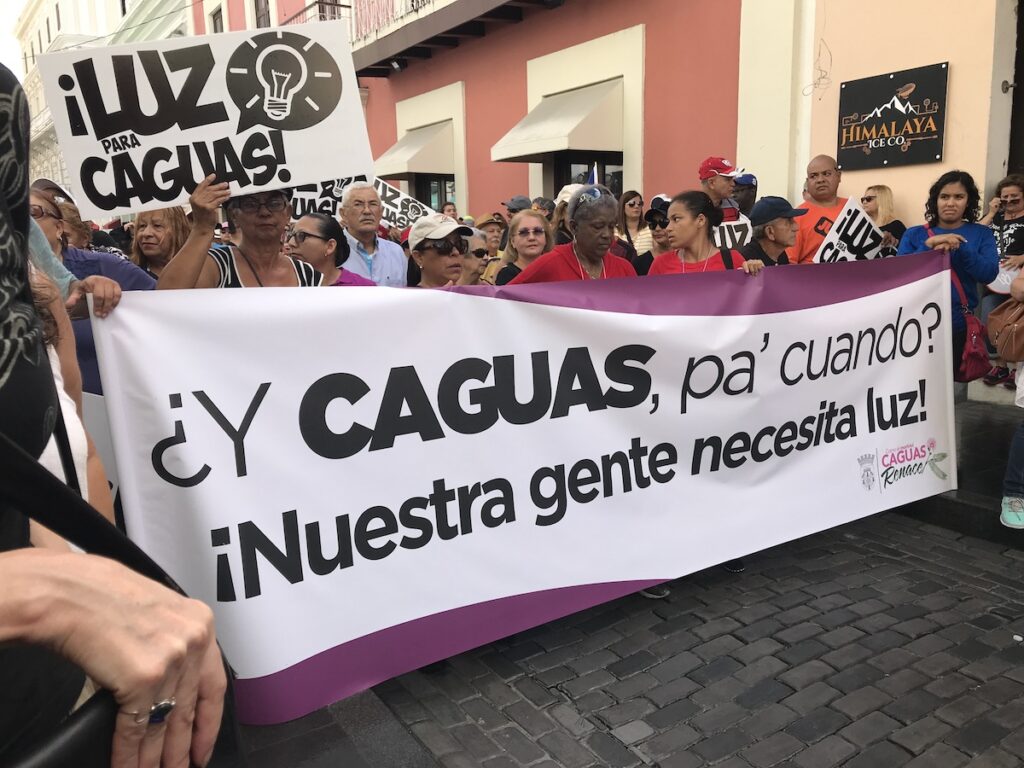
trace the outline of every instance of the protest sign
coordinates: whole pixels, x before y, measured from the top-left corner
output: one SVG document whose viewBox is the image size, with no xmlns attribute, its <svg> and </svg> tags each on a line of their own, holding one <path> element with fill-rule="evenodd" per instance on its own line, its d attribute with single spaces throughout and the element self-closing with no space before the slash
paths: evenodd
<svg viewBox="0 0 1024 768">
<path fill-rule="evenodd" d="M 731 273 L 445 290 L 177 291 L 126 294 L 116 312 L 95 323 L 128 532 L 192 594 L 214 607 L 220 640 L 237 674 L 238 713 L 246 723 L 289 720 L 406 671 L 632 591 L 956 487 L 956 462 L 952 402 L 948 260 L 933 253 L 820 270 L 770 269 L 755 277 Z M 373 330 L 373 342 L 326 348 L 308 328 L 345 327 L 353 321 Z"/>
<path fill-rule="evenodd" d="M 883 234 L 861 207 L 859 201 L 851 197 L 847 201 L 836 221 L 832 226 L 814 258 L 814 263 L 829 263 L 877 259 L 882 255 Z"/>
<path fill-rule="evenodd" d="M 336 217 L 341 206 L 342 196 L 345 188 L 354 182 L 366 182 L 368 177 L 362 175 L 324 181 L 317 184 L 302 185 L 293 189 L 292 206 L 292 213 L 294 220 L 314 211 Z M 432 209 L 375 176 L 372 182 L 381 199 L 382 207 L 382 222 L 387 225 L 401 229 L 411 226 L 420 217 L 434 213 Z"/>
<path fill-rule="evenodd" d="M 741 213 L 739 219 L 732 222 L 724 222 L 715 229 L 712 234 L 712 241 L 716 248 L 727 247 L 731 249 L 737 249 L 749 243 L 752 238 L 752 225 L 750 219 Z"/>
<path fill-rule="evenodd" d="M 335 21 L 290 26 L 286 28 L 217 34 L 46 54 L 39 58 L 39 68 L 62 154 L 71 175 L 76 202 L 86 218 L 98 218 L 185 203 L 196 183 L 211 173 L 231 184 L 232 193 L 257 192 L 372 171 L 372 160 L 348 42 L 347 22 Z"/>
</svg>

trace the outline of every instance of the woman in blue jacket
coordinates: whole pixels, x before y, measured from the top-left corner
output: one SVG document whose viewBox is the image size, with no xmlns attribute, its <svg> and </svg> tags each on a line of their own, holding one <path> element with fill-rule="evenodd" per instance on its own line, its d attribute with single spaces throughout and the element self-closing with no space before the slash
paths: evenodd
<svg viewBox="0 0 1024 768">
<path fill-rule="evenodd" d="M 973 311 L 978 303 L 976 283 L 986 284 L 995 279 L 999 270 L 998 250 L 992 230 L 977 223 L 980 213 L 980 196 L 978 188 L 970 174 L 956 169 L 944 174 L 931 186 L 925 212 L 926 225 L 912 227 L 906 231 L 899 245 L 898 254 L 902 255 L 933 250 L 946 251 L 950 256 L 951 266 L 961 285 L 967 301 L 967 307 L 963 308 L 956 286 L 952 286 L 952 357 L 954 368 L 959 365 L 966 339 L 966 324 L 963 315 L 964 311 Z"/>
</svg>

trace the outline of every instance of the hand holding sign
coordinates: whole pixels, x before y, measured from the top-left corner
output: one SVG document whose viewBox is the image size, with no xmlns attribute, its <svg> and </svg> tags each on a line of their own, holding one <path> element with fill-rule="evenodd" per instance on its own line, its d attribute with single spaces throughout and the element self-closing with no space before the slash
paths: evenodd
<svg viewBox="0 0 1024 768">
<path fill-rule="evenodd" d="M 193 226 L 207 227 L 211 228 L 217 223 L 217 210 L 230 199 L 231 195 L 228 183 L 215 183 L 216 175 L 210 174 L 198 184 L 189 199 L 193 215 Z"/>
</svg>

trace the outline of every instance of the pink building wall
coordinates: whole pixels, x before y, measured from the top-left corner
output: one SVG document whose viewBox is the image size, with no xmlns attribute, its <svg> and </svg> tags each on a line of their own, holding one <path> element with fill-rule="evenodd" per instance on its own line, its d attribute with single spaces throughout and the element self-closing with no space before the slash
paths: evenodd
<svg viewBox="0 0 1024 768">
<path fill-rule="evenodd" d="M 465 84 L 467 159 L 469 179 L 469 213 L 491 211 L 510 195 L 528 192 L 528 165 L 519 163 L 492 163 L 489 149 L 527 113 L 527 60 L 642 23 L 646 25 L 645 87 L 644 194 L 673 193 L 696 186 L 696 170 L 702 158 L 714 153 L 735 159 L 736 140 L 740 0 L 683 3 L 678 0 L 646 0 L 633 6 L 644 11 L 626 17 L 621 0 L 570 0 L 560 9 L 527 11 L 522 24 L 490 25 L 486 37 L 465 39 L 457 49 L 436 49 L 432 60 L 413 60 L 408 69 L 387 79 L 367 78 L 360 84 L 370 87 L 366 113 L 372 151 L 376 158 L 396 141 L 395 102 L 462 80 Z"/>
</svg>

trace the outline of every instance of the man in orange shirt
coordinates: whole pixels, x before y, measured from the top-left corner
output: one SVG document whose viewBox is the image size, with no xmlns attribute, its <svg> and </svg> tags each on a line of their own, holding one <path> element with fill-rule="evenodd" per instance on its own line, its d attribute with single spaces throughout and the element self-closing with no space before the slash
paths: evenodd
<svg viewBox="0 0 1024 768">
<path fill-rule="evenodd" d="M 799 264 L 812 263 L 815 255 L 848 200 L 837 195 L 841 177 L 841 173 L 834 158 L 826 155 L 819 155 L 812 159 L 807 168 L 806 188 L 809 196 L 799 207 L 807 210 L 807 214 L 799 218 L 799 228 L 793 248 L 789 250 L 790 262 Z"/>
</svg>

